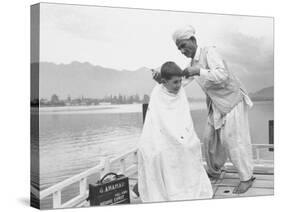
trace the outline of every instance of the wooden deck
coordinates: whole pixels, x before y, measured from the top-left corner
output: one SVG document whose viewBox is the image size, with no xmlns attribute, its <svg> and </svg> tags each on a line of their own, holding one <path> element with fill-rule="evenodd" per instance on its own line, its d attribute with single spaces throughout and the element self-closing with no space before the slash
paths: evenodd
<svg viewBox="0 0 281 212">
<path fill-rule="evenodd" d="M 234 194 L 232 193 L 233 189 L 237 186 L 239 182 L 239 178 L 237 173 L 224 171 L 221 175 L 219 179 L 213 180 L 211 181 L 213 189 L 214 194 L 213 199 L 232 198 L 238 197 L 242 197 L 261 196 L 274 195 L 274 174 L 272 173 L 262 174 L 258 172 L 253 175 L 257 178 L 256 179 L 253 184 L 253 185 L 246 193 L 242 194 Z M 137 180 L 137 176 L 132 176 L 130 179 L 130 190 L 132 191 L 134 185 L 136 184 Z M 133 204 L 137 204 L 142 203 L 140 199 L 141 198 L 134 198 L 132 194 L 131 195 L 131 203 Z"/>
<path fill-rule="evenodd" d="M 237 173 L 233 173 L 223 172 L 220 177 L 219 179 L 212 181 L 212 185 L 214 193 L 213 199 L 217 199 L 222 198 L 243 197 L 258 196 L 273 195 L 274 193 L 274 175 L 272 174 L 255 174 L 253 175 L 257 178 L 256 179 L 253 184 L 253 185 L 246 193 L 242 194 L 234 194 L 232 193 L 233 189 L 237 186 L 239 182 L 239 178 Z"/>
<path fill-rule="evenodd" d="M 136 198 L 132 191 L 134 186 L 137 182 L 138 161 L 137 160 L 137 149 L 135 148 L 113 158 L 105 158 L 97 165 L 85 171 L 56 184 L 42 191 L 39 191 L 32 187 L 31 192 L 40 202 L 50 195 L 52 202 L 52 208 L 88 207 L 89 203 L 86 199 L 89 193 L 88 186 L 89 182 L 94 183 L 108 172 L 113 172 L 121 174 L 124 174 L 129 177 L 131 204 L 136 204 L 141 203 L 140 198 Z M 240 197 L 259 196 L 274 195 L 274 174 L 273 151 L 268 150 L 275 147 L 271 144 L 253 144 L 252 146 L 255 153 L 254 166 L 254 175 L 256 178 L 251 188 L 244 194 L 233 194 L 232 192 L 239 182 L 239 178 L 236 170 L 229 161 L 225 164 L 224 169 L 225 170 L 218 179 L 211 181 L 214 194 L 213 199 Z M 78 190 L 77 195 L 66 201 L 62 202 L 62 191 L 76 183 Z M 271 159 L 261 157 L 261 150 L 268 151 L 272 155 Z M 89 180 L 94 176 L 95 180 Z M 206 162 L 203 163 L 206 167 Z"/>
</svg>

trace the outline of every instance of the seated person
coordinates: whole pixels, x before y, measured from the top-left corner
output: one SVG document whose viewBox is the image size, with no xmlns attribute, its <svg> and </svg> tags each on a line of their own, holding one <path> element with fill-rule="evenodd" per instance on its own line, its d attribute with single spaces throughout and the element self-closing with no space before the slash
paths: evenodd
<svg viewBox="0 0 281 212">
<path fill-rule="evenodd" d="M 203 166 L 202 160 L 200 140 L 198 138 L 193 126 L 193 122 L 191 117 L 189 104 L 182 85 L 182 70 L 173 62 L 165 62 L 161 68 L 161 73 L 162 83 L 155 86 L 152 92 L 141 137 L 138 144 L 138 191 L 143 202 L 152 202 L 181 200 L 200 199 L 211 198 L 213 194 L 211 184 Z"/>
</svg>

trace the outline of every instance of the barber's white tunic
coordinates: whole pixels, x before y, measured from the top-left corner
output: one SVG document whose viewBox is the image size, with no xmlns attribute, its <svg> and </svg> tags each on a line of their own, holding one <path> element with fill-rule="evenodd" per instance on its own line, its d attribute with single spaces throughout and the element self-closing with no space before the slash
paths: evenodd
<svg viewBox="0 0 281 212">
<path fill-rule="evenodd" d="M 163 85 L 156 85 L 152 92 L 141 137 L 139 141 L 138 148 L 139 165 L 138 172 L 138 184 L 140 196 L 143 202 L 154 202 L 176 200 L 182 200 L 211 198 L 213 194 L 211 184 L 203 167 L 200 142 L 194 130 L 188 102 L 183 88 L 181 88 L 177 95 L 169 93 Z"/>
<path fill-rule="evenodd" d="M 253 107 L 253 104 L 247 93 L 245 88 L 241 86 L 240 90 L 243 96 L 242 101 L 237 104 L 228 114 L 222 114 L 212 101 L 209 102 L 208 108 L 208 117 L 206 126 L 204 131 L 203 142 L 205 146 L 205 153 L 207 164 L 208 174 L 216 176 L 220 174 L 225 162 L 229 158 L 236 168 L 239 174 L 240 180 L 245 181 L 250 179 L 253 174 L 253 160 L 248 114 L 249 108 Z M 195 78 L 199 85 L 207 81 L 217 84 L 223 82 L 227 77 L 227 73 L 225 69 L 225 64 L 219 54 L 215 50 L 215 48 L 209 48 L 207 59 L 209 69 L 204 68 L 200 68 L 200 76 Z M 204 52 L 202 52 L 200 47 L 198 47 L 194 58 L 192 62 L 193 66 L 201 67 L 200 60 Z M 185 85 L 189 84 L 193 79 L 195 77 L 186 80 Z"/>
</svg>

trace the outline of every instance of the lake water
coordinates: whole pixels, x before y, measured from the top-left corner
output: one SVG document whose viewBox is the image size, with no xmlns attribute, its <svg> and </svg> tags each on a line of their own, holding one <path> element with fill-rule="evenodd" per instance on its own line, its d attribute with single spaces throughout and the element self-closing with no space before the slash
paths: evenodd
<svg viewBox="0 0 281 212">
<path fill-rule="evenodd" d="M 142 129 L 142 104 L 134 104 L 130 105 L 119 105 L 68 107 L 44 108 L 40 108 L 40 131 L 40 191 L 63 180 L 83 171 L 97 164 L 100 157 L 117 155 L 136 146 L 139 137 Z M 252 142 L 268 144 L 268 120 L 273 120 L 273 102 L 255 102 L 254 106 L 250 112 L 250 121 Z M 196 103 L 191 103 L 191 113 L 193 118 L 195 129 L 200 139 L 201 138 L 206 120 L 205 102 L 198 102 Z M 51 207 L 50 200 L 43 201 L 43 208 L 47 208 Z"/>
</svg>

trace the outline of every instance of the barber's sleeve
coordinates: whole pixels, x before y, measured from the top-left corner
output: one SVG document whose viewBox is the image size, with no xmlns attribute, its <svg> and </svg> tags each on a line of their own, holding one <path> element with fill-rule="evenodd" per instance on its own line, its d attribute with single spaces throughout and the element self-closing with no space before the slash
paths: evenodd
<svg viewBox="0 0 281 212">
<path fill-rule="evenodd" d="M 216 48 L 210 48 L 207 53 L 206 58 L 207 56 L 207 61 L 209 69 L 200 68 L 200 75 L 203 76 L 208 80 L 214 83 L 218 84 L 224 81 L 228 78 L 228 73 L 222 59 L 215 49 Z"/>
</svg>

